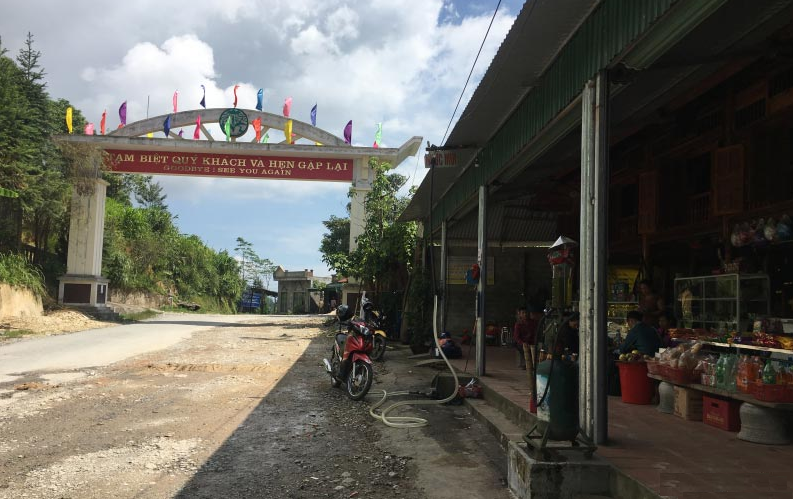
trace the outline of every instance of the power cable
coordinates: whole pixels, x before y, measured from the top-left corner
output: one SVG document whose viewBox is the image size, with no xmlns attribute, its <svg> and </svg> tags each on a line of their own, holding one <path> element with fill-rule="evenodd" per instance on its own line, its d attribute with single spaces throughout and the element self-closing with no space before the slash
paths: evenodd
<svg viewBox="0 0 793 499">
<path fill-rule="evenodd" d="M 496 7 L 488 27 L 478 51 L 475 59 L 465 83 L 452 115 L 448 124 L 442 140 L 439 143 L 443 145 L 459 106 L 476 65 L 488 35 L 498 11 L 502 0 L 499 0 Z"/>
</svg>

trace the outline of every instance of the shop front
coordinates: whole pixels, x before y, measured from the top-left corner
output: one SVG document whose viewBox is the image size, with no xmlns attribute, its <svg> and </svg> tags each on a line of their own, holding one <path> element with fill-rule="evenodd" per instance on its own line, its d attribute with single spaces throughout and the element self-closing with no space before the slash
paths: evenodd
<svg viewBox="0 0 793 499">
<path fill-rule="evenodd" d="M 594 31 L 616 33 L 633 19 L 620 3 L 607 0 L 594 5 L 582 20 L 563 14 L 575 28 L 560 46 L 538 40 L 555 57 L 525 89 L 527 76 L 513 91 L 515 101 L 497 116 L 486 115 L 489 102 L 499 105 L 493 90 L 509 64 L 519 64 L 514 55 L 534 12 L 524 9 L 445 147 L 478 146 L 477 161 L 453 174 L 438 170 L 434 184 L 424 181 L 406 215 L 425 220 L 428 241 L 440 242 L 439 256 L 448 254 L 440 233 L 453 233 L 458 226 L 477 223 L 477 233 L 468 235 L 469 258 L 495 258 L 483 268 L 495 268 L 495 291 L 480 285 L 463 305 L 446 300 L 444 323 L 456 326 L 454 316 L 478 316 L 485 325 L 489 316 L 503 314 L 492 301 L 529 304 L 527 297 L 499 280 L 500 261 L 510 257 L 498 250 L 500 240 L 519 239 L 509 225 L 491 215 L 519 203 L 524 211 L 514 223 L 530 225 L 536 213 L 553 213 L 556 235 L 564 235 L 580 242 L 570 309 L 580 312 L 580 419 L 582 432 L 600 445 L 597 453 L 643 485 L 646 492 L 678 497 L 726 497 L 730 485 L 735 497 L 745 497 L 746 487 L 764 485 L 769 497 L 790 497 L 786 479 L 777 481 L 793 451 L 788 439 L 793 390 L 793 240 L 793 57 L 793 9 L 790 2 L 659 2 L 635 19 L 653 19 L 619 44 L 607 36 L 590 39 L 592 51 L 612 42 L 610 58 L 598 59 L 577 44 Z M 643 323 L 660 330 L 665 352 L 645 363 L 642 377 L 661 389 L 647 405 L 626 404 L 618 394 L 609 365 L 620 360 L 613 353 L 628 332 L 626 317 L 631 310 L 641 311 Z M 502 346 L 488 346 L 468 352 L 478 375 L 527 413 L 529 397 L 525 371 L 519 371 Z M 553 16 L 543 18 L 549 33 L 556 25 Z M 470 121 L 477 119 L 481 134 L 477 136 Z M 762 465 L 769 471 L 765 481 L 758 471 Z M 565 99 L 567 85 L 578 87 Z M 745 469 L 740 476 L 723 471 Z M 502 227 L 494 236 L 489 226 Z"/>
</svg>

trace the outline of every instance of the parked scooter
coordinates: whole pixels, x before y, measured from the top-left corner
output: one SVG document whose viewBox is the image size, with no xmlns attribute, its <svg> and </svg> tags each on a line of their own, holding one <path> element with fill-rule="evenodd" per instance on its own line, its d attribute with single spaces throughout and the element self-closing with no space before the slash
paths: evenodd
<svg viewBox="0 0 793 499">
<path fill-rule="evenodd" d="M 365 397 L 371 387 L 374 375 L 371 360 L 369 355 L 373 349 L 372 332 L 364 321 L 353 319 L 353 311 L 346 305 L 339 305 L 336 310 L 337 317 L 339 321 L 339 331 L 336 335 L 331 352 L 331 360 L 323 359 L 327 371 L 331 377 L 331 383 L 333 387 L 339 387 L 342 383 L 346 384 L 347 395 L 353 400 L 359 400 Z M 341 325 L 347 325 L 347 334 L 341 332 Z"/>
<path fill-rule="evenodd" d="M 364 321 L 373 333 L 373 350 L 370 356 L 372 360 L 378 361 L 383 359 L 386 350 L 387 342 L 387 337 L 385 329 L 386 316 L 380 314 L 379 312 L 375 311 L 372 303 L 368 298 L 364 297 L 362 301 L 362 305 Z"/>
</svg>

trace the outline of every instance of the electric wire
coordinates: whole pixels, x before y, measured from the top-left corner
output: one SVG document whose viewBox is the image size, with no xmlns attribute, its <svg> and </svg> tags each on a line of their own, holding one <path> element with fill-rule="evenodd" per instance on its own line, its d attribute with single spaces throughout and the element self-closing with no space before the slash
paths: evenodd
<svg viewBox="0 0 793 499">
<path fill-rule="evenodd" d="M 499 0 L 482 41 L 463 88 L 459 97 L 453 113 L 448 124 L 442 140 L 439 144 L 443 145 L 458 109 L 478 60 L 491 28 L 500 6 L 502 0 Z"/>
</svg>

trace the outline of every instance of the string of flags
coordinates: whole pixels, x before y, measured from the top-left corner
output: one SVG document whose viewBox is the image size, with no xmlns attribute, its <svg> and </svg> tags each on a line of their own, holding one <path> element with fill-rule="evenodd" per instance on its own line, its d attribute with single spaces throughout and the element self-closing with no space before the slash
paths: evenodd
<svg viewBox="0 0 793 499">
<path fill-rule="evenodd" d="M 297 135 L 293 133 L 293 121 L 290 117 L 293 100 L 292 97 L 287 97 L 284 101 L 282 113 L 286 120 L 284 126 L 285 143 L 294 145 Z M 269 134 L 266 130 L 262 136 L 263 127 L 261 118 L 258 117 L 251 122 L 255 132 L 255 142 L 260 143 L 269 143 Z M 127 101 L 123 101 L 118 110 L 119 122 L 118 129 L 123 128 L 127 123 Z M 382 123 L 377 123 L 372 148 L 380 148 L 382 143 Z M 343 137 L 346 144 L 352 145 L 352 131 L 353 123 L 350 119 L 343 130 Z M 65 120 L 69 135 L 73 133 L 73 108 L 67 106 Z M 220 124 L 227 141 L 231 141 L 231 118 L 228 118 L 224 123 Z M 200 139 L 202 129 L 200 113 L 196 120 L 193 136 L 194 141 Z M 170 136 L 172 115 L 168 114 L 163 123 L 163 132 L 166 138 Z M 101 116 L 99 131 L 100 135 L 106 135 L 107 110 L 105 109 Z M 310 110 L 310 124 L 316 128 L 318 107 L 316 102 Z M 257 93 L 256 110 L 263 111 L 264 90 L 260 88 Z M 172 101 L 173 114 L 178 113 L 178 106 L 179 90 L 173 92 Z M 94 124 L 89 122 L 84 126 L 84 132 L 87 136 L 96 134 Z M 206 110 L 206 86 L 201 84 L 202 95 L 199 105 Z M 241 85 L 234 85 L 233 90 L 234 99 L 233 104 L 234 109 L 238 104 L 238 96 L 237 91 Z M 184 131 L 180 129 L 177 135 L 182 139 Z M 153 138 L 153 133 L 149 132 L 146 137 Z M 315 142 L 316 146 L 321 146 L 321 142 Z"/>
</svg>

